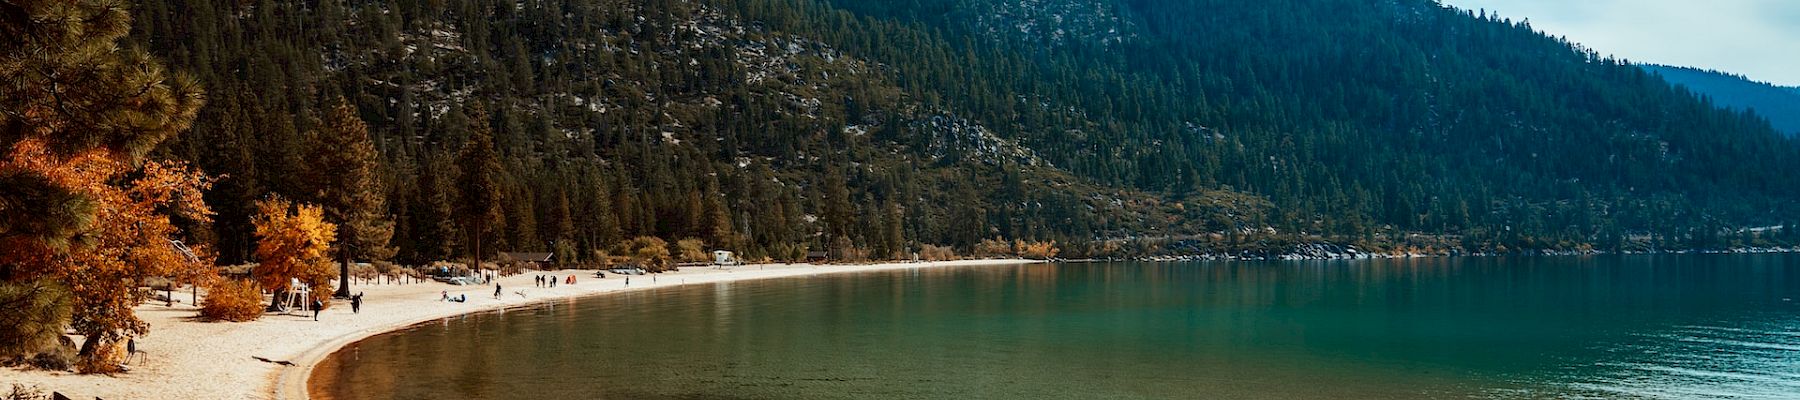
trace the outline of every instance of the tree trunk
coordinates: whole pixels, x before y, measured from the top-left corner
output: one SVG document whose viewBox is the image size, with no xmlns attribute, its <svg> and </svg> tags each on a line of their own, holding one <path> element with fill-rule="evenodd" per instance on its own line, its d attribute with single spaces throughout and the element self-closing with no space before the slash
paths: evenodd
<svg viewBox="0 0 1800 400">
<path fill-rule="evenodd" d="M 472 240 L 473 257 L 471 271 L 479 272 L 481 265 L 481 249 L 483 222 L 479 220 L 475 221 Z"/>
<path fill-rule="evenodd" d="M 86 335 L 78 352 L 78 356 L 84 358 L 93 356 L 98 349 L 102 335 L 94 334 Z"/>
<path fill-rule="evenodd" d="M 279 290 L 271 290 L 271 296 L 272 298 L 270 304 L 264 312 L 277 312 L 282 310 L 285 305 L 284 303 L 287 299 L 288 288 L 283 287 Z"/>
<path fill-rule="evenodd" d="M 344 299 L 351 297 L 350 286 L 350 270 L 351 258 L 348 251 L 343 251 L 341 265 L 340 269 L 339 286 L 337 290 L 334 294 L 334 298 Z"/>
</svg>

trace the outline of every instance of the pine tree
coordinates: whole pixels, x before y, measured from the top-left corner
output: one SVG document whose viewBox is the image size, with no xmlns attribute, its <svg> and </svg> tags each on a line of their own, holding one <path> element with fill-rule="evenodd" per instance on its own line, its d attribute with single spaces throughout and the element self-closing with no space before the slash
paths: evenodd
<svg viewBox="0 0 1800 400">
<path fill-rule="evenodd" d="M 539 250 L 541 243 L 537 234 L 538 230 L 532 192 L 527 187 L 520 187 L 513 190 L 502 205 L 506 222 L 506 245 L 517 251 L 526 251 Z"/>
<path fill-rule="evenodd" d="M 168 77 L 160 62 L 137 50 L 118 44 L 130 29 L 131 18 L 119 1 L 17 0 L 0 3 L 0 284 L 10 288 L 48 280 L 68 282 L 71 306 L 66 325 L 84 336 L 78 367 L 83 372 L 116 372 L 120 355 L 110 346 L 128 335 L 143 335 L 149 328 L 132 309 L 148 297 L 136 288 L 150 277 L 192 282 L 211 274 L 210 260 L 189 258 L 169 243 L 181 233 L 170 220 L 173 214 L 204 224 L 212 214 L 200 200 L 208 179 L 176 162 L 144 162 L 148 153 L 166 140 L 190 127 L 204 99 L 196 83 L 183 76 Z M 13 321 L 30 307 L 0 307 L 0 320 Z M 2 338 L 29 327 L 8 325 Z M 40 332 L 63 332 L 61 325 Z"/>
<path fill-rule="evenodd" d="M 450 163 L 442 158 L 433 158 L 418 174 L 418 188 L 420 192 L 416 197 L 413 232 L 417 233 L 416 243 L 420 245 L 415 251 L 415 262 L 425 262 L 447 260 L 453 255 L 458 236 L 455 220 L 457 216 L 453 202 L 456 195 L 453 179 L 450 179 L 451 171 Z"/>
<path fill-rule="evenodd" d="M 473 267 L 477 267 L 485 259 L 482 249 L 485 240 L 502 218 L 501 209 L 502 194 L 500 181 L 501 165 L 493 143 L 490 125 L 492 121 L 479 103 L 472 103 L 469 108 L 470 125 L 468 138 L 463 147 L 458 159 L 459 174 L 457 184 L 457 190 L 459 194 L 457 216 L 463 223 L 471 252 Z"/>
<path fill-rule="evenodd" d="M 538 221 L 541 229 L 540 238 L 552 241 L 560 245 L 564 244 L 571 239 L 575 229 L 575 219 L 571 213 L 571 204 L 566 191 L 557 189 L 550 198 L 549 205 L 542 220 Z"/>
<path fill-rule="evenodd" d="M 196 82 L 183 75 L 168 76 L 161 63 L 142 51 L 116 45 L 130 30 L 131 18 L 122 3 L 96 0 L 19 0 L 0 5 L 0 73 L 0 149 L 9 160 L 20 157 L 21 144 L 44 147 L 58 167 L 82 156 L 113 157 L 132 165 L 165 140 L 190 127 L 204 99 Z M 94 198 L 45 175 L 16 165 L 0 169 L 0 206 L 0 240 L 25 240 L 65 250 L 77 234 L 88 226 L 99 206 Z"/>
<path fill-rule="evenodd" d="M 823 213 L 826 221 L 828 238 L 847 237 L 851 234 L 851 229 L 855 224 L 855 213 L 850 200 L 850 195 L 848 186 L 841 170 L 834 167 L 829 167 L 830 171 L 826 173 L 823 190 Z"/>
<path fill-rule="evenodd" d="M 386 191 L 379 180 L 381 173 L 378 154 L 369 135 L 367 126 L 341 97 L 328 113 L 322 131 L 315 134 L 308 159 L 314 164 L 309 170 L 308 182 L 316 186 L 311 198 L 324 209 L 327 221 L 339 226 L 333 251 L 340 264 L 339 284 L 334 296 L 347 299 L 351 294 L 349 286 L 349 268 L 354 259 L 383 260 L 392 256 L 393 250 L 389 245 L 394 232 L 394 225 L 386 204 Z"/>
<path fill-rule="evenodd" d="M 621 240 L 620 222 L 615 212 L 612 188 L 603 179 L 603 174 L 596 168 L 589 168 L 583 181 L 583 190 L 586 196 L 579 220 L 581 221 L 577 229 L 582 232 L 583 246 L 589 250 L 604 249 Z"/>
</svg>

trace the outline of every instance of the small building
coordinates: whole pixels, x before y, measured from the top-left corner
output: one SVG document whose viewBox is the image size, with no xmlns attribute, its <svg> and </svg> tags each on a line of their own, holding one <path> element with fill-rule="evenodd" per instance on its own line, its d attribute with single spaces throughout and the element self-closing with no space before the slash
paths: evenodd
<svg viewBox="0 0 1800 400">
<path fill-rule="evenodd" d="M 714 264 L 722 266 L 727 265 L 734 265 L 738 264 L 733 252 L 725 250 L 713 250 Z"/>
<path fill-rule="evenodd" d="M 806 261 L 810 263 L 825 262 L 831 261 L 829 253 L 825 251 L 811 250 L 806 253 Z"/>
</svg>

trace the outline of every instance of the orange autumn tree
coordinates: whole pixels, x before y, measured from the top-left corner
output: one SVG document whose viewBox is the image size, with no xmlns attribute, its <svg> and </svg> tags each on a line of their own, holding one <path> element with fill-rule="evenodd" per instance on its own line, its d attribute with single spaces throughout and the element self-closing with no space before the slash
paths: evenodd
<svg viewBox="0 0 1800 400">
<path fill-rule="evenodd" d="M 85 337 L 78 365 L 83 372 L 112 372 L 119 357 L 113 345 L 126 337 L 147 334 L 149 326 L 134 315 L 132 308 L 147 299 L 149 293 L 136 290 L 147 278 L 160 277 L 182 282 L 201 283 L 213 275 L 210 259 L 193 260 L 170 241 L 179 231 L 169 218 L 171 213 L 193 221 L 206 222 L 212 213 L 201 200 L 201 191 L 211 185 L 204 176 L 176 162 L 151 162 L 128 174 L 121 161 L 92 154 L 62 161 L 50 155 L 45 148 L 29 141 L 16 145 L 8 158 L 0 161 L 0 169 L 19 169 L 35 171 L 89 199 L 97 206 L 91 220 L 76 232 L 69 251 L 61 251 L 42 241 L 10 241 L 0 263 L 23 267 L 13 271 L 13 279 L 51 279 L 69 288 L 74 305 L 70 326 Z"/>
<path fill-rule="evenodd" d="M 322 208 L 313 205 L 295 204 L 277 197 L 257 202 L 258 213 L 253 222 L 258 240 L 255 252 L 259 263 L 252 272 L 259 284 L 277 294 L 270 304 L 270 310 L 278 308 L 285 293 L 292 289 L 291 281 L 297 280 L 313 289 L 310 300 L 327 301 L 331 293 L 329 284 L 337 271 L 331 266 L 329 249 L 336 237 L 336 226 L 324 221 Z"/>
<path fill-rule="evenodd" d="M 190 127 L 204 99 L 193 79 L 169 74 L 145 52 L 118 43 L 130 30 L 131 20 L 123 2 L 95 0 L 8 0 L 0 3 L 0 28 L 0 285 L 53 286 L 68 293 L 69 319 L 63 322 L 85 337 L 77 364 L 83 372 L 111 372 L 117 368 L 117 344 L 126 336 L 146 334 L 149 327 L 131 311 L 146 296 L 135 289 L 150 277 L 167 277 L 194 283 L 208 274 L 207 260 L 193 260 L 169 242 L 180 234 L 169 216 L 182 216 L 192 223 L 205 223 L 211 212 L 201 203 L 199 192 L 207 187 L 206 178 L 181 164 L 148 161 L 146 155 L 167 139 Z M 0 313 L 34 313 L 11 307 L 0 307 Z"/>
</svg>

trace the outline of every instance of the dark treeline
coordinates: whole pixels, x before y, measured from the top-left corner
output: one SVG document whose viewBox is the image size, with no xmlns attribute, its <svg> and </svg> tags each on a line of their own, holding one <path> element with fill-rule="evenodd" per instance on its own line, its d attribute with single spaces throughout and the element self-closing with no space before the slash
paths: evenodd
<svg viewBox="0 0 1800 400">
<path fill-rule="evenodd" d="M 500 217 L 481 247 L 513 251 L 554 251 L 580 261 L 631 237 L 696 238 L 755 257 L 798 258 L 811 248 L 849 257 L 896 258 L 931 243 L 969 249 L 988 237 L 1058 240 L 1072 257 L 1102 253 L 1095 239 L 1214 233 L 1234 243 L 1245 233 L 1380 244 L 1409 233 L 1442 234 L 1469 248 L 1619 246 L 1634 236 L 1685 248 L 1723 245 L 1732 227 L 1781 224 L 1792 217 L 1798 177 L 1765 172 L 1800 166 L 1800 151 L 1756 117 L 1718 110 L 1632 66 L 1535 33 L 1528 26 L 1415 1 L 1096 2 L 1118 34 L 1074 34 L 1062 39 L 1003 34 L 977 12 L 1000 6 L 987 0 L 847 1 L 751 0 L 331 0 L 288 2 L 248 0 L 152 1 L 137 4 L 133 39 L 206 86 L 209 101 L 192 130 L 160 151 L 224 176 L 207 195 L 215 222 L 188 229 L 217 246 L 223 264 L 250 258 L 253 202 L 272 194 L 321 203 L 313 182 L 335 101 L 346 99 L 374 140 L 397 260 L 413 263 L 457 257 L 471 245 L 458 216 L 459 153 L 475 129 L 491 133 L 499 159 Z"/>
</svg>

